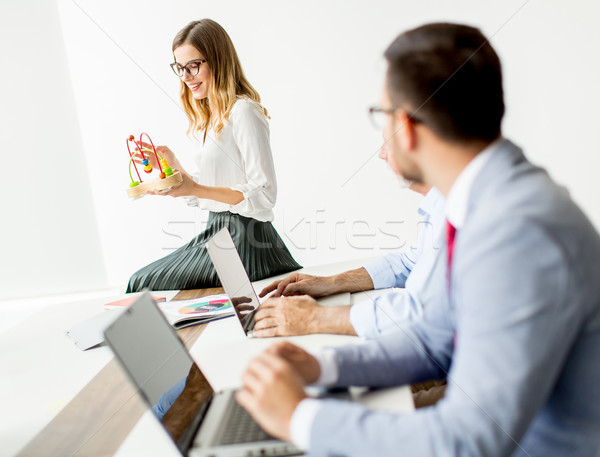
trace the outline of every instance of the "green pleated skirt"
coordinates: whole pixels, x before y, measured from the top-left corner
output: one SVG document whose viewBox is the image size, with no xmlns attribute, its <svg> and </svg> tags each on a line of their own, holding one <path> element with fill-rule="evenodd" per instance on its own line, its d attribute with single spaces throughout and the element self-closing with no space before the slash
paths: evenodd
<svg viewBox="0 0 600 457">
<path fill-rule="evenodd" d="M 133 274 L 128 283 L 127 293 L 137 292 L 145 288 L 152 290 L 178 290 L 220 287 L 220 283 L 204 244 L 223 227 L 228 228 L 250 279 L 254 281 L 299 269 L 301 265 L 296 262 L 273 226 L 270 222 L 263 222 L 228 212 L 210 212 L 206 229 L 194 238 L 189 243 L 170 254 L 150 264 Z"/>
</svg>

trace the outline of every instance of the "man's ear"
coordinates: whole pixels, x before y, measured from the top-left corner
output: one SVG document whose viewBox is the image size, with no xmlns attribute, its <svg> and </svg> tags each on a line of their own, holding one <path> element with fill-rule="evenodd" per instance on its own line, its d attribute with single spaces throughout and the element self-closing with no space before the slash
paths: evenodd
<svg viewBox="0 0 600 457">
<path fill-rule="evenodd" d="M 398 109 L 395 114 L 396 119 L 397 131 L 402 149 L 407 152 L 411 152 L 415 149 L 416 145 L 416 134 L 415 125 L 410 118 L 407 113 L 407 112 L 402 109 Z"/>
</svg>

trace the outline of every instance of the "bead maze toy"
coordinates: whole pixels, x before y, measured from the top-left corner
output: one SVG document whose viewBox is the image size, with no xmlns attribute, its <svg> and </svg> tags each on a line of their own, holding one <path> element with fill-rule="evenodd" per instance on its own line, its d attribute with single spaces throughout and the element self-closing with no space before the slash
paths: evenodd
<svg viewBox="0 0 600 457">
<path fill-rule="evenodd" d="M 148 134 L 144 132 L 140 136 L 139 141 L 136 141 L 134 135 L 127 137 L 126 144 L 130 156 L 129 167 L 129 174 L 131 181 L 129 189 L 127 189 L 127 195 L 131 198 L 137 199 L 142 197 L 149 191 L 166 191 L 182 183 L 183 179 L 179 171 L 174 172 L 163 157 L 158 154 L 154 145 Z M 153 168 L 145 154 L 154 154 L 160 171 L 159 175 L 159 179 L 144 182 L 141 177 L 136 164 L 134 158 L 138 153 L 141 157 L 144 172 L 148 174 L 152 173 Z M 134 167 L 139 181 L 135 181 L 131 172 L 131 167 L 132 163 Z M 142 138 L 145 136 L 152 149 L 143 146 Z M 136 146 L 133 153 L 130 148 L 130 142 Z"/>
</svg>

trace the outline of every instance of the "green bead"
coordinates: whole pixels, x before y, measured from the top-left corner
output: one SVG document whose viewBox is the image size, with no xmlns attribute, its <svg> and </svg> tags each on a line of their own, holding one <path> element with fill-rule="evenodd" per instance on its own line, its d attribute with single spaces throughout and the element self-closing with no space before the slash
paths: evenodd
<svg viewBox="0 0 600 457">
<path fill-rule="evenodd" d="M 140 183 L 136 181 L 132 181 L 134 182 L 130 183 L 130 187 L 132 188 L 138 186 Z"/>
<path fill-rule="evenodd" d="M 166 167 L 164 168 L 163 169 L 164 174 L 165 172 L 165 176 L 169 176 L 173 174 L 172 168 L 170 167 Z"/>
</svg>

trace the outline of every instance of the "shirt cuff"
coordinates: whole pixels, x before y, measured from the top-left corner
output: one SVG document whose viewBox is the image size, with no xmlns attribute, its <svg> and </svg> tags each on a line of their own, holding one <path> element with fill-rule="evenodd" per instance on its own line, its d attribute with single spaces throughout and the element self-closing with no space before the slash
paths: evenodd
<svg viewBox="0 0 600 457">
<path fill-rule="evenodd" d="M 304 398 L 297 406 L 292 415 L 290 422 L 290 437 L 293 444 L 299 448 L 305 450 L 309 449 L 310 445 L 311 431 L 315 418 L 322 405 L 322 401 L 311 398 Z"/>
<path fill-rule="evenodd" d="M 360 338 L 374 338 L 378 336 L 379 332 L 376 320 L 375 300 L 369 300 L 371 299 L 357 303 L 350 308 L 350 320 L 351 324 Z"/>
<path fill-rule="evenodd" d="M 186 197 L 182 197 L 188 206 L 193 207 L 199 207 L 198 197 L 187 196 L 184 196 Z"/>
<path fill-rule="evenodd" d="M 320 376 L 314 384 L 324 386 L 329 386 L 335 384 L 339 377 L 339 370 L 335 356 L 335 349 L 326 347 L 319 350 L 309 351 L 312 356 L 316 358 L 320 366 Z"/>
<path fill-rule="evenodd" d="M 258 186 L 254 186 L 239 184 L 230 187 L 231 190 L 237 191 L 243 194 L 244 200 L 236 205 L 231 205 L 232 207 L 236 207 L 242 203 L 251 199 L 256 195 L 266 191 L 266 185 Z"/>
<path fill-rule="evenodd" d="M 380 257 L 367 263 L 363 266 L 370 276 L 373 281 L 374 289 L 380 289 L 397 286 L 397 281 L 393 269 L 388 260 L 384 257 Z"/>
</svg>

